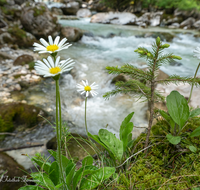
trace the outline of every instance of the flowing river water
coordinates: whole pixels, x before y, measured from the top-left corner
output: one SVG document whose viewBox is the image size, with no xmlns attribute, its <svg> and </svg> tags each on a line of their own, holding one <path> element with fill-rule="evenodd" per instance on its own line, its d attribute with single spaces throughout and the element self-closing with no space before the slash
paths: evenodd
<svg viewBox="0 0 200 190">
<path fill-rule="evenodd" d="M 84 116 L 85 106 L 84 96 L 81 96 L 76 90 L 76 84 L 87 79 L 90 83 L 95 82 L 99 85 L 98 94 L 97 96 L 88 99 L 87 106 L 87 120 L 89 131 L 94 134 L 97 134 L 99 129 L 104 127 L 113 132 L 118 136 L 119 127 L 124 118 L 131 112 L 135 112 L 132 120 L 135 126 L 140 127 L 147 127 L 147 119 L 146 115 L 147 107 L 147 102 L 143 102 L 144 99 L 138 101 L 130 95 L 118 95 L 107 100 L 102 97 L 106 92 L 116 88 L 111 83 L 111 81 L 114 76 L 108 74 L 105 70 L 105 66 L 122 66 L 125 62 L 141 68 L 147 67 L 144 59 L 139 58 L 137 54 L 133 51 L 141 46 L 150 49 L 155 39 L 151 37 L 143 37 L 150 33 L 169 33 L 174 36 L 173 40 L 169 42 L 170 46 L 166 51 L 182 57 L 182 60 L 177 62 L 181 64 L 172 65 L 168 64 L 161 67 L 161 70 L 168 74 L 168 75 L 177 74 L 181 76 L 193 76 L 198 63 L 197 59 L 193 57 L 193 50 L 200 44 L 200 40 L 193 35 L 199 32 L 177 29 L 175 30 L 157 27 L 151 27 L 144 29 L 136 26 L 120 25 L 114 25 L 90 23 L 90 17 L 78 20 L 59 20 L 60 24 L 64 26 L 72 26 L 87 31 L 80 41 L 75 43 L 68 49 L 59 53 L 63 59 L 71 57 L 70 58 L 74 59 L 75 64 L 71 74 L 64 74 L 61 79 L 60 86 L 62 106 L 63 120 L 69 120 L 73 122 L 76 127 L 69 130 L 79 134 L 85 134 Z M 51 79 L 47 79 L 47 85 L 42 87 L 42 91 L 45 95 L 45 99 L 42 98 L 43 107 L 47 107 L 53 114 L 55 110 L 55 88 Z M 30 94 L 28 102 L 35 104 L 37 100 Z M 135 128 L 134 136 L 136 136 L 145 128 Z M 38 91 L 39 97 L 43 96 Z"/>
</svg>

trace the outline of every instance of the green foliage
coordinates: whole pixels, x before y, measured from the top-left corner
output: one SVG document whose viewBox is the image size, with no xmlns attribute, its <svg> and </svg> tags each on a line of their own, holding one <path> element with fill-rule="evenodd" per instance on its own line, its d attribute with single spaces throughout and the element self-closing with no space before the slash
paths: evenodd
<svg viewBox="0 0 200 190">
<path fill-rule="evenodd" d="M 126 9 L 130 4 L 131 0 L 101 0 L 100 3 L 102 3 L 106 6 L 110 8 L 115 10 L 116 11 L 122 11 Z"/>
<path fill-rule="evenodd" d="M 142 3 L 144 8 L 148 8 L 149 6 L 153 6 L 158 8 L 161 9 L 167 9 L 172 8 L 174 9 L 179 8 L 181 10 L 191 10 L 193 9 L 200 10 L 200 4 L 199 0 L 164 0 L 166 1 L 160 0 L 143 0 L 141 1 Z"/>
<path fill-rule="evenodd" d="M 133 116 L 134 112 L 132 112 L 124 119 L 120 127 L 120 129 L 119 133 L 120 139 L 119 139 L 112 133 L 105 129 L 100 129 L 98 135 L 93 135 L 89 133 L 88 132 L 88 136 L 92 138 L 94 140 L 99 144 L 105 148 L 109 155 L 112 160 L 112 164 L 115 166 L 120 165 L 125 158 L 130 155 L 130 151 L 128 151 L 132 148 L 134 140 L 132 140 L 132 133 L 131 133 L 133 129 L 133 123 L 131 122 L 130 121 Z"/>
<path fill-rule="evenodd" d="M 62 154 L 62 166 L 65 172 L 65 180 L 64 182 L 67 187 L 68 190 L 76 190 L 77 187 L 82 190 L 89 189 L 93 189 L 100 185 L 103 181 L 111 177 L 111 175 L 115 173 L 115 168 L 113 167 L 108 167 L 96 168 L 98 167 L 92 165 L 93 163 L 93 158 L 90 156 L 85 157 L 82 162 L 82 166 L 80 169 L 76 169 L 76 164 L 72 159 L 70 160 L 64 156 Z M 41 171 L 33 173 L 30 174 L 33 179 L 38 186 L 38 190 L 42 187 L 46 189 L 57 190 L 58 190 L 63 187 L 63 184 L 60 179 L 60 169 L 57 160 L 58 160 L 57 155 L 57 153 L 51 150 L 52 151 L 49 151 L 55 159 L 54 163 L 50 163 L 47 159 L 45 159 L 39 155 L 34 156 L 31 160 L 41 167 Z M 35 185 L 34 189 L 33 186 L 26 186 L 19 189 L 22 190 L 29 190 L 27 189 L 33 190 L 37 189 Z"/>
</svg>

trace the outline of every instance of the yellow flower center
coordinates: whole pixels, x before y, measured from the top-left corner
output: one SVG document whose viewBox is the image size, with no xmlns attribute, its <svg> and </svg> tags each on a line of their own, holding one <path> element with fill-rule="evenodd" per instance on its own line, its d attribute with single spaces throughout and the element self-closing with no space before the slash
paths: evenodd
<svg viewBox="0 0 200 190">
<path fill-rule="evenodd" d="M 54 67 L 56 68 L 51 68 L 50 71 L 51 74 L 56 74 L 60 72 L 62 70 L 58 67 Z"/>
<path fill-rule="evenodd" d="M 91 87 L 89 86 L 85 86 L 84 89 L 86 91 L 91 91 Z"/>
<path fill-rule="evenodd" d="M 57 45 L 53 44 L 54 45 L 50 45 L 45 48 L 49 51 L 51 51 L 53 52 L 59 49 L 59 47 Z"/>
</svg>

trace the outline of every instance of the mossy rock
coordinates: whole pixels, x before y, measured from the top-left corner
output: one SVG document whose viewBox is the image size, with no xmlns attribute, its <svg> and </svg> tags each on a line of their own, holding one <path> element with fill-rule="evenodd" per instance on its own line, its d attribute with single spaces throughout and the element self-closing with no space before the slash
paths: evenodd
<svg viewBox="0 0 200 190">
<path fill-rule="evenodd" d="M 0 179 L 2 180 L 0 183 L 1 184 L 0 187 L 1 190 L 17 190 L 24 185 L 23 179 L 22 179 L 25 173 L 24 174 L 25 169 L 20 165 L 12 158 L 6 154 L 1 152 L 0 153 L 0 174 L 1 178 Z M 5 173 L 2 177 L 1 175 L 5 172 Z M 8 181 L 9 179 L 10 181 L 10 182 Z"/>
<path fill-rule="evenodd" d="M 111 82 L 111 84 L 115 84 L 115 83 L 120 81 L 125 82 L 127 81 L 125 77 L 123 75 L 119 75 L 115 77 L 114 77 Z"/>
<path fill-rule="evenodd" d="M 0 6 L 2 6 L 6 4 L 7 4 L 7 0 L 0 0 Z"/>
<path fill-rule="evenodd" d="M 12 132 L 20 126 L 24 126 L 24 128 L 30 128 L 34 126 L 40 122 L 41 120 L 41 118 L 37 116 L 41 111 L 43 112 L 45 116 L 47 114 L 41 109 L 32 105 L 25 104 L 21 103 L 9 103 L 5 104 L 0 104 L 0 132 Z"/>
<path fill-rule="evenodd" d="M 13 27 L 9 27 L 7 31 L 12 37 L 12 41 L 11 42 L 7 41 L 5 42 L 10 43 L 14 43 L 18 45 L 19 47 L 24 48 L 31 47 L 36 40 L 36 38 L 31 34 L 25 31 L 17 26 L 11 26 Z"/>
<path fill-rule="evenodd" d="M 34 17 L 36 17 L 42 15 L 43 15 L 46 10 L 45 6 L 38 6 L 40 7 L 35 7 L 33 8 L 34 14 L 33 12 Z"/>
<path fill-rule="evenodd" d="M 34 61 L 34 60 L 33 56 L 27 54 L 23 54 L 25 55 L 22 55 L 16 58 L 13 64 L 14 65 L 22 65 L 23 66 L 30 63 Z"/>
</svg>

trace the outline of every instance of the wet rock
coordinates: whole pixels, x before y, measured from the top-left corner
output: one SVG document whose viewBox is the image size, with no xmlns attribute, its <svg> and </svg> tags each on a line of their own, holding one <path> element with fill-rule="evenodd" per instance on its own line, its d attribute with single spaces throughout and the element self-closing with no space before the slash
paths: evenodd
<svg viewBox="0 0 200 190">
<path fill-rule="evenodd" d="M 181 66 L 183 64 L 179 62 L 173 60 L 173 62 L 172 60 L 169 64 L 172 66 Z"/>
<path fill-rule="evenodd" d="M 66 5 L 61 7 L 61 8 L 63 12 L 63 14 L 68 15 L 76 15 L 76 14 L 80 7 L 80 4 L 79 3 L 74 1 L 75 2 L 70 2 L 66 3 Z"/>
<path fill-rule="evenodd" d="M 24 183 L 21 179 L 21 177 L 23 177 L 25 175 L 24 168 L 20 165 L 12 158 L 5 153 L 0 152 L 0 167 L 1 185 L 1 189 L 4 190 L 17 190 L 24 185 Z M 2 173 L 6 172 L 5 173 L 5 174 Z"/>
<path fill-rule="evenodd" d="M 182 22 L 181 22 L 180 26 L 181 28 L 188 27 L 186 28 L 191 28 L 195 22 L 195 19 L 192 17 L 190 17 L 188 18 Z"/>
<path fill-rule="evenodd" d="M 90 17 L 91 15 L 91 11 L 88 9 L 79 9 L 77 13 L 76 12 L 77 17 L 81 18 Z"/>
<path fill-rule="evenodd" d="M 123 75 L 119 75 L 115 77 L 114 77 L 111 82 L 111 84 L 115 84 L 115 83 L 120 81 L 125 82 L 127 81 L 125 77 Z"/>
<path fill-rule="evenodd" d="M 179 28 L 180 26 L 180 24 L 178 23 L 172 23 L 172 24 L 168 26 L 168 28 L 175 29 L 175 28 Z"/>
<path fill-rule="evenodd" d="M 16 65 L 14 66 L 18 65 L 22 65 L 22 66 L 26 64 L 28 64 L 33 61 L 34 61 L 34 60 L 33 56 L 27 54 L 23 54 L 25 55 L 22 55 L 16 58 L 14 61 L 13 65 Z"/>
<path fill-rule="evenodd" d="M 25 30 L 29 32 L 38 38 L 42 37 L 45 38 L 49 35 L 54 36 L 58 35 L 60 28 L 59 24 L 57 22 L 57 18 L 53 16 L 45 4 L 41 3 L 33 3 L 31 4 L 24 4 L 21 15 L 21 22 Z"/>
<path fill-rule="evenodd" d="M 13 44 L 19 45 L 17 46 L 24 48 L 31 47 L 32 45 L 36 40 L 36 38 L 31 34 L 21 29 L 17 26 L 11 26 L 13 27 L 9 27 L 4 33 L 0 34 L 0 44 L 2 44 L 2 45 L 6 43 L 14 45 Z"/>
<path fill-rule="evenodd" d="M 155 38 L 155 39 L 159 36 L 162 41 L 166 41 L 171 42 L 175 36 L 174 35 L 170 33 L 160 32 L 156 32 L 154 33 L 147 33 L 143 36 L 146 37 L 150 37 Z"/>
<path fill-rule="evenodd" d="M 32 127 L 41 121 L 41 118 L 38 117 L 38 114 L 42 111 L 46 116 L 46 111 L 45 113 L 42 109 L 35 106 L 26 104 L 18 103 L 9 103 L 5 104 L 0 104 L 0 126 L 1 124 L 0 132 L 10 132 L 14 131 L 17 127 L 22 126 L 25 128 L 29 128 Z"/>
<path fill-rule="evenodd" d="M 200 29 L 200 20 L 197 20 L 193 25 L 194 28 L 199 29 Z"/>
<path fill-rule="evenodd" d="M 56 15 L 63 15 L 63 11 L 59 8 L 55 7 L 52 7 L 51 10 L 52 13 Z"/>
<path fill-rule="evenodd" d="M 97 23 L 112 24 L 117 24 L 128 25 L 135 24 L 137 18 L 134 14 L 130 13 L 122 12 L 124 13 L 116 12 L 111 12 L 107 13 L 98 13 L 94 15 L 91 17 L 91 21 L 89 22 L 93 23 Z"/>
<path fill-rule="evenodd" d="M 69 42 L 76 42 L 81 39 L 81 38 L 83 34 L 83 33 L 80 29 L 72 27 L 64 27 L 61 29 L 61 33 L 62 37 L 66 37 L 67 38 Z"/>
</svg>

